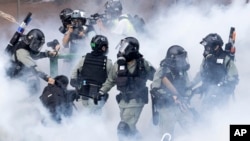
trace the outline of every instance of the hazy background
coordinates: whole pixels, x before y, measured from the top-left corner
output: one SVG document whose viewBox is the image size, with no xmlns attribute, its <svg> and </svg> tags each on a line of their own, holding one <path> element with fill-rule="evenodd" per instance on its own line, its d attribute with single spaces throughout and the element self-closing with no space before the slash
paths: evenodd
<svg viewBox="0 0 250 141">
<path fill-rule="evenodd" d="M 222 38 L 225 44 L 228 40 L 228 36 L 231 25 L 236 28 L 236 63 L 240 77 L 240 81 L 235 91 L 236 100 L 231 102 L 228 108 L 221 111 L 217 111 L 212 114 L 209 122 L 205 125 L 201 124 L 193 128 L 193 132 L 187 135 L 182 135 L 182 129 L 177 127 L 177 141 L 182 141 L 186 140 L 195 141 L 229 141 L 229 124 L 250 124 L 249 95 L 249 88 L 248 84 L 250 79 L 249 56 L 250 51 L 249 47 L 250 43 L 249 37 L 250 33 L 250 21 L 248 20 L 250 11 L 250 5 L 245 4 L 245 0 L 236 0 L 231 3 L 212 0 L 208 2 L 198 1 L 192 5 L 188 5 L 181 3 L 168 4 L 167 1 L 162 1 L 152 0 L 142 4 L 143 0 L 122 0 L 124 7 L 124 11 L 133 14 L 140 14 L 146 18 L 148 34 L 136 37 L 140 40 L 140 50 L 144 57 L 151 62 L 154 67 L 158 68 L 160 61 L 165 57 L 167 49 L 172 45 L 177 44 L 183 46 L 188 52 L 189 60 L 191 67 L 189 72 L 191 80 L 198 70 L 202 59 L 203 48 L 199 43 L 208 33 L 218 33 Z M 58 125 L 49 120 L 47 111 L 43 108 L 38 99 L 40 93 L 31 97 L 28 95 L 24 84 L 14 80 L 9 80 L 5 78 L 3 69 L 6 62 L 6 58 L 2 53 L 18 26 L 18 25 L 6 21 L 0 18 L 0 43 L 1 54 L 0 56 L 0 79 L 1 83 L 0 88 L 0 141 L 68 141 L 72 140 L 107 141 L 116 141 L 116 131 L 117 125 L 120 119 L 118 106 L 114 99 L 117 92 L 115 86 L 110 92 L 110 98 L 104 108 L 103 115 L 100 117 L 89 116 L 81 109 L 80 104 L 77 104 L 78 108 L 71 119 L 65 119 L 62 125 Z M 68 7 L 75 9 L 82 8 L 91 14 L 97 12 L 102 12 L 102 1 L 98 4 L 93 1 L 84 2 L 71 0 L 64 4 L 58 5 L 54 4 L 34 3 L 27 9 L 23 3 L 21 6 L 20 19 L 24 18 L 28 11 L 33 12 L 31 24 L 27 27 L 26 32 L 33 28 L 39 28 L 46 34 L 46 42 L 55 39 L 61 40 L 63 36 L 58 30 L 60 23 L 58 15 L 63 8 Z M 160 140 L 155 134 L 155 128 L 152 124 L 151 119 L 151 101 L 148 102 L 142 113 L 138 123 L 138 130 L 140 130 L 145 141 Z M 116 59 L 116 54 L 115 45 L 121 40 L 114 37 L 110 37 L 110 51 L 109 56 L 114 62 Z M 13 11 L 13 4 L 6 4 L 6 6 L 1 5 L 1 10 L 16 17 L 15 6 Z M 49 74 L 49 59 L 43 59 L 38 61 L 38 65 Z M 47 125 L 45 126 L 40 123 L 41 119 L 46 119 Z M 156 2 L 161 2 L 161 9 L 155 6 Z M 7 7 L 12 5 L 12 11 Z M 41 85 L 46 86 L 45 81 Z M 43 50 L 48 49 L 45 45 Z M 41 7 L 46 5 L 46 9 Z M 60 71 L 64 69 L 60 67 Z"/>
</svg>

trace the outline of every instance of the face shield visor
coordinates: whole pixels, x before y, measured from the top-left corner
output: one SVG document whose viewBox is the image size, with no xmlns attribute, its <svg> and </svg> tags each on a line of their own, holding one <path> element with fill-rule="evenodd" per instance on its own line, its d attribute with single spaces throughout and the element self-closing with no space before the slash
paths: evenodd
<svg viewBox="0 0 250 141">
<path fill-rule="evenodd" d="M 39 54 L 41 50 L 43 45 L 44 45 L 45 41 L 44 39 L 40 39 L 40 40 L 36 38 L 33 38 L 31 41 L 29 46 L 31 50 L 34 54 Z"/>
<path fill-rule="evenodd" d="M 126 51 L 125 53 L 126 48 L 129 46 L 129 43 L 125 40 L 124 39 L 122 40 L 121 41 L 116 47 L 116 49 L 118 49 L 120 54 L 123 55 L 125 55 Z"/>
<path fill-rule="evenodd" d="M 211 54 L 211 55 L 215 53 L 216 44 L 207 42 L 207 41 L 204 40 L 199 43 L 204 46 L 204 50 L 203 55 L 205 57 Z"/>
<path fill-rule="evenodd" d="M 135 47 L 130 44 L 124 39 L 116 46 L 116 49 L 119 49 L 119 52 L 117 56 L 120 57 L 124 57 L 126 60 L 128 62 L 134 59 L 137 59 L 139 56 L 140 55 L 136 47 Z"/>
<path fill-rule="evenodd" d="M 175 60 L 176 69 L 179 71 L 187 71 L 190 67 L 190 66 L 187 56 L 187 52 L 185 52 L 179 55 L 176 55 L 174 60 Z"/>
<path fill-rule="evenodd" d="M 182 54 L 178 55 L 174 55 L 174 56 L 170 58 L 166 58 L 165 60 L 161 61 L 161 64 L 160 65 L 164 67 L 169 67 L 172 71 L 177 72 L 181 72 L 189 70 L 190 66 L 187 56 L 187 52 L 183 52 Z"/>
</svg>

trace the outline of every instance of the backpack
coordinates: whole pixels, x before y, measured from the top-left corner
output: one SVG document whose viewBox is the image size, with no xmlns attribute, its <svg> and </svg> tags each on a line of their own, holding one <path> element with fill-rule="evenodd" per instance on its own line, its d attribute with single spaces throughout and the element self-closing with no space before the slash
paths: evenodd
<svg viewBox="0 0 250 141">
<path fill-rule="evenodd" d="M 54 85 L 48 84 L 44 89 L 41 96 L 40 97 L 41 102 L 45 105 L 43 106 L 50 108 L 54 108 L 61 105 L 66 102 L 65 91 L 61 88 L 56 85 Z"/>
</svg>

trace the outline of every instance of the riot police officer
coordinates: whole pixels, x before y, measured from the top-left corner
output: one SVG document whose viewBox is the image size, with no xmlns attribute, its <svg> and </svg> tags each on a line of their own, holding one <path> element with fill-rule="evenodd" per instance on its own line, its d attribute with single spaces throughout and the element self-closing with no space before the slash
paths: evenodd
<svg viewBox="0 0 250 141">
<path fill-rule="evenodd" d="M 109 34 L 113 34 L 125 36 L 134 36 L 136 35 L 136 31 L 131 20 L 130 19 L 131 15 L 127 14 L 123 14 L 122 11 L 123 10 L 122 3 L 119 1 L 121 0 L 110 0 L 106 2 L 104 6 L 105 8 L 105 20 L 98 20 L 98 22 L 97 23 L 101 31 Z"/>
<path fill-rule="evenodd" d="M 201 91 L 203 98 L 202 107 L 203 111 L 201 112 L 206 112 L 216 107 L 220 107 L 223 106 L 229 102 L 231 96 L 232 97 L 233 96 L 235 87 L 238 83 L 239 79 L 238 72 L 237 68 L 234 62 L 227 53 L 223 50 L 222 45 L 223 47 L 223 41 L 219 34 L 215 33 L 211 33 L 204 37 L 200 43 L 204 48 L 203 56 L 203 60 L 199 71 L 193 81 L 192 84 L 194 86 L 201 82 L 201 86 L 199 87 Z"/>
<path fill-rule="evenodd" d="M 47 82 L 52 84 L 54 83 L 54 79 L 49 76 L 49 75 L 45 73 L 40 69 L 35 61 L 35 60 L 47 57 L 54 57 L 57 53 L 56 51 L 52 51 L 42 52 L 40 51 L 45 41 L 45 37 L 43 32 L 39 29 L 31 29 L 27 34 L 23 36 L 19 42 L 14 46 L 15 50 L 13 50 L 10 67 L 7 70 L 7 75 L 12 78 L 17 78 L 25 82 L 29 87 L 31 93 L 37 93 L 38 90 L 40 90 L 40 84 L 39 77 Z"/>
<path fill-rule="evenodd" d="M 117 128 L 118 136 L 120 140 L 129 137 L 133 138 L 139 136 L 139 132 L 137 130 L 136 125 L 143 109 L 144 105 L 148 103 L 148 89 L 146 85 L 147 80 L 153 80 L 153 75 L 155 71 L 154 67 L 146 60 L 142 57 L 144 56 L 139 53 L 139 42 L 136 38 L 132 37 L 127 37 L 122 39 L 116 48 L 119 48 L 118 57 L 117 61 L 115 62 L 111 72 L 107 79 L 100 89 L 99 94 L 97 98 L 101 97 L 111 89 L 115 84 L 120 93 L 116 97 L 116 99 L 120 109 L 120 121 Z"/>
<path fill-rule="evenodd" d="M 103 99 L 104 100 L 97 103 L 94 103 L 93 98 L 96 97 L 96 96 L 98 92 L 101 87 L 102 83 L 104 83 L 112 67 L 112 62 L 111 60 L 107 58 L 107 56 L 109 45 L 108 40 L 105 36 L 101 35 L 97 35 L 92 38 L 92 39 L 90 43 L 91 49 L 92 47 L 92 52 L 88 53 L 84 56 L 82 58 L 74 69 L 73 69 L 70 82 L 71 86 L 75 87 L 77 89 L 78 93 L 78 94 L 82 96 L 82 102 L 84 107 L 89 109 L 90 112 L 100 114 L 102 108 L 104 104 L 108 97 L 107 93 Z"/>
<path fill-rule="evenodd" d="M 193 116 L 190 110 L 189 100 L 191 95 L 191 91 L 187 89 L 190 83 L 188 73 L 187 73 L 190 67 L 188 60 L 187 51 L 182 47 L 178 45 L 172 45 L 168 50 L 165 58 L 161 61 L 159 69 L 155 73 L 153 81 L 151 85 L 151 90 L 153 111 L 154 124 L 159 124 L 159 126 L 161 137 L 165 133 L 170 133 L 173 137 L 174 133 L 175 125 L 178 123 L 187 131 L 189 127 L 191 127 L 193 120 Z"/>
</svg>

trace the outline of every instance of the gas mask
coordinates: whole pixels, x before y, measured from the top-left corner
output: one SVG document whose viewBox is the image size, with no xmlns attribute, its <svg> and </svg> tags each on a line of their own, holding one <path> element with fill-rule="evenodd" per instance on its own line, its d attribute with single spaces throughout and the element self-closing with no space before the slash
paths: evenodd
<svg viewBox="0 0 250 141">
<path fill-rule="evenodd" d="M 171 59 L 171 63 L 168 64 L 170 64 L 170 68 L 175 71 L 177 72 L 188 71 L 190 67 L 190 64 L 187 62 L 189 62 L 187 58 L 187 54 L 186 52 L 184 53 L 179 55 L 175 55 L 174 58 Z"/>
</svg>

